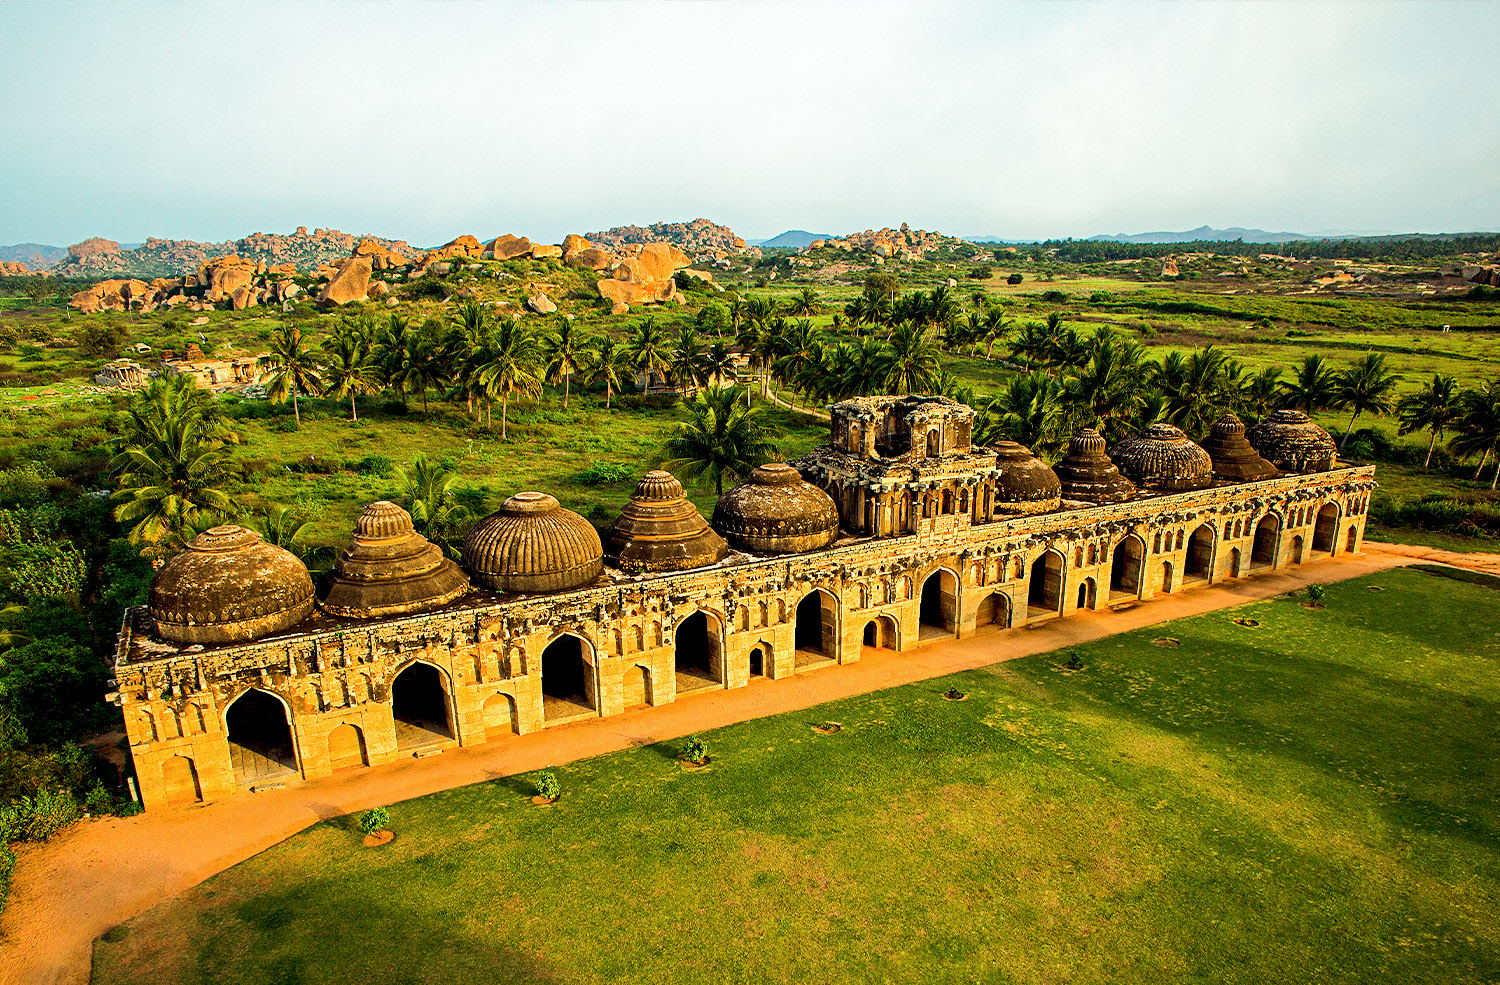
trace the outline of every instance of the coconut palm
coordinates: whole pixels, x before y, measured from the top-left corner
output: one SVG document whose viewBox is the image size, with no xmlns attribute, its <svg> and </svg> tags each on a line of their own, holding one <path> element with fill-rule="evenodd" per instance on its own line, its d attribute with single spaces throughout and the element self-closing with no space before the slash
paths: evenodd
<svg viewBox="0 0 1500 985">
<path fill-rule="evenodd" d="M 1092 354 L 1077 376 L 1065 381 L 1062 398 L 1074 411 L 1079 423 L 1098 428 L 1106 437 L 1116 440 L 1126 436 L 1139 416 L 1147 383 L 1147 376 L 1143 369 L 1145 351 L 1139 343 L 1122 339 L 1106 328 L 1100 328 L 1090 346 Z"/>
<path fill-rule="evenodd" d="M 733 354 L 724 342 L 716 341 L 709 347 L 704 355 L 704 363 L 708 384 L 716 386 L 726 385 L 725 381 L 734 379 L 735 366 Z"/>
<path fill-rule="evenodd" d="M 786 306 L 787 312 L 793 316 L 810 317 L 816 314 L 820 307 L 819 299 L 815 291 L 810 287 L 806 287 L 797 295 L 787 301 Z"/>
<path fill-rule="evenodd" d="M 234 513 L 236 504 L 225 488 L 233 478 L 233 470 L 221 443 L 196 414 L 187 411 L 151 423 L 149 440 L 126 443 L 111 462 L 119 488 L 113 494 L 116 520 L 129 529 L 129 538 L 134 542 L 168 547 L 180 545 L 201 523 Z"/>
<path fill-rule="evenodd" d="M 1394 391 L 1402 377 L 1386 369 L 1384 354 L 1370 353 L 1363 360 L 1336 375 L 1333 407 L 1352 410 L 1350 420 L 1340 444 L 1340 451 L 1346 445 L 1358 416 L 1362 413 L 1381 415 L 1390 413 L 1394 407 Z"/>
<path fill-rule="evenodd" d="M 789 327 L 782 337 L 781 354 L 776 358 L 773 369 L 778 378 L 793 387 L 792 406 L 795 406 L 795 391 L 810 361 L 815 358 L 815 353 L 821 355 L 822 345 L 820 334 L 807 319 L 802 319 Z"/>
<path fill-rule="evenodd" d="M 564 386 L 564 409 L 569 405 L 571 377 L 578 372 L 584 353 L 584 345 L 574 329 L 573 322 L 567 319 L 562 319 L 556 332 L 546 338 L 548 361 L 546 368 L 547 378 L 555 384 L 560 380 Z"/>
<path fill-rule="evenodd" d="M 636 368 L 643 376 L 648 389 L 652 375 L 663 378 L 669 374 L 673 356 L 673 348 L 670 340 L 663 329 L 656 324 L 654 317 L 648 317 L 638 324 L 626 344 L 626 350 Z"/>
<path fill-rule="evenodd" d="M 1335 399 L 1335 372 L 1320 353 L 1305 357 L 1295 370 L 1293 379 L 1282 382 L 1283 406 L 1301 410 L 1305 413 L 1310 414 L 1330 406 Z"/>
<path fill-rule="evenodd" d="M 372 347 L 372 357 L 383 385 L 395 390 L 404 408 L 408 394 L 403 387 L 403 368 L 407 360 L 410 337 L 413 333 L 409 318 L 392 312 L 380 331 Z"/>
<path fill-rule="evenodd" d="M 1034 370 L 1011 378 L 997 396 L 990 401 L 976 425 L 975 440 L 986 445 L 1002 439 L 1013 440 L 1029 446 L 1039 454 L 1055 451 L 1064 440 L 1066 421 L 1062 406 L 1062 382 L 1044 370 Z"/>
<path fill-rule="evenodd" d="M 256 518 L 255 525 L 265 542 L 289 551 L 314 570 L 326 567 L 333 559 L 336 550 L 327 546 L 314 546 L 308 542 L 314 526 L 311 520 L 282 505 L 277 504 L 266 509 Z"/>
<path fill-rule="evenodd" d="M 830 359 L 830 374 L 831 378 L 826 396 L 834 400 L 870 395 L 881 388 L 885 372 L 885 346 L 874 338 L 864 337 L 852 343 L 842 344 L 836 348 Z"/>
<path fill-rule="evenodd" d="M 937 382 L 940 366 L 937 350 L 924 329 L 904 322 L 892 332 L 889 352 L 886 356 L 884 382 L 887 392 L 906 394 L 930 392 Z"/>
<path fill-rule="evenodd" d="M 322 348 L 326 354 L 322 367 L 322 379 L 325 395 L 337 399 L 349 398 L 351 406 L 351 421 L 357 421 L 356 397 L 377 392 L 380 385 L 376 370 L 371 361 L 370 345 L 355 327 L 347 325 L 337 330 L 334 335 L 323 341 Z"/>
<path fill-rule="evenodd" d="M 681 476 L 712 479 L 717 494 L 722 495 L 725 478 L 735 482 L 756 466 L 772 460 L 776 454 L 772 429 L 763 418 L 763 407 L 747 407 L 740 401 L 741 391 L 739 387 L 716 387 L 703 390 L 687 403 L 690 419 L 677 425 L 672 435 L 664 444 L 662 467 Z"/>
<path fill-rule="evenodd" d="M 606 409 L 610 409 L 614 392 L 626 385 L 633 376 L 631 361 L 625 347 L 608 334 L 597 337 L 589 350 L 587 359 L 583 367 L 583 373 L 590 383 L 603 383 L 606 391 Z"/>
<path fill-rule="evenodd" d="M 1263 417 L 1275 406 L 1281 391 L 1282 367 L 1266 367 L 1254 376 L 1247 379 L 1239 389 L 1238 401 L 1241 410 L 1257 418 Z"/>
<path fill-rule="evenodd" d="M 684 325 L 679 328 L 679 332 L 671 351 L 669 370 L 679 389 L 685 394 L 697 387 L 707 383 L 709 375 L 705 347 L 701 335 L 691 326 Z"/>
<path fill-rule="evenodd" d="M 417 454 L 410 465 L 399 468 L 397 474 L 403 485 L 415 529 L 429 540 L 442 546 L 449 555 L 457 557 L 457 545 L 473 517 L 469 509 L 457 501 L 453 489 L 459 475 L 454 468 L 432 462 L 423 454 Z"/>
<path fill-rule="evenodd" d="M 1463 394 L 1461 400 L 1462 414 L 1454 426 L 1455 434 L 1450 441 L 1450 449 L 1463 456 L 1480 454 L 1480 462 L 1474 476 L 1477 481 L 1487 460 L 1496 455 L 1496 468 L 1490 488 L 1495 490 L 1500 479 L 1500 382 L 1484 384 Z"/>
<path fill-rule="evenodd" d="M 1211 345 L 1194 351 L 1185 358 L 1175 352 L 1169 353 L 1156 369 L 1155 380 L 1165 399 L 1165 419 L 1190 433 L 1201 433 L 1207 430 L 1211 421 L 1233 402 L 1227 380 L 1228 356 Z"/>
<path fill-rule="evenodd" d="M 1005 318 L 1005 309 L 997 304 L 988 307 L 983 316 L 983 327 L 978 336 L 978 341 L 983 343 L 986 348 L 986 360 L 993 359 L 993 349 L 996 344 L 1004 340 L 1013 322 Z"/>
<path fill-rule="evenodd" d="M 1441 436 L 1459 420 L 1463 409 L 1463 396 L 1454 377 L 1435 374 L 1430 382 L 1423 385 L 1420 390 L 1402 397 L 1396 405 L 1399 422 L 1398 435 L 1403 435 L 1426 430 L 1431 436 L 1423 467 L 1429 468 L 1434 449 Z"/>
<path fill-rule="evenodd" d="M 300 427 L 300 412 L 297 399 L 299 394 L 314 395 L 320 392 L 322 387 L 319 364 L 316 356 L 303 342 L 300 331 L 294 324 L 283 324 L 279 333 L 272 337 L 268 352 L 260 357 L 257 362 L 261 380 L 267 383 L 267 397 L 275 402 L 285 402 L 289 397 L 293 405 L 296 424 Z"/>
<path fill-rule="evenodd" d="M 487 350 L 488 360 L 475 371 L 476 379 L 487 400 L 499 399 L 502 404 L 502 438 L 507 437 L 508 404 L 514 396 L 538 396 L 541 392 L 545 357 L 541 340 L 525 321 L 503 321 L 490 334 Z"/>
</svg>

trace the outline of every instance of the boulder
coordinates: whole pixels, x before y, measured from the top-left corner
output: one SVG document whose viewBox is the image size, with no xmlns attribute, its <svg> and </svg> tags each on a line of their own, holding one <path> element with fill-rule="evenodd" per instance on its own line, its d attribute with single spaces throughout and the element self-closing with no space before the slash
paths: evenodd
<svg viewBox="0 0 1500 985">
<path fill-rule="evenodd" d="M 561 258 L 563 251 L 561 246 L 553 245 L 533 245 L 529 254 L 535 259 L 540 260 Z"/>
<path fill-rule="evenodd" d="M 592 248 L 588 239 L 575 234 L 570 234 L 565 237 L 561 246 L 564 263 L 570 263 L 573 256 L 579 252 Z"/>
<path fill-rule="evenodd" d="M 533 245 L 528 238 L 505 234 L 492 241 L 484 250 L 496 260 L 509 260 L 529 254 Z"/>
<path fill-rule="evenodd" d="M 681 272 L 687 276 L 711 284 L 713 281 L 713 276 L 710 272 L 697 270 L 697 269 L 688 268 Z"/>
<path fill-rule="evenodd" d="M 343 261 L 337 272 L 323 289 L 318 298 L 320 303 L 339 305 L 364 299 L 367 294 L 372 268 L 372 262 L 368 257 L 354 256 Z"/>
<path fill-rule="evenodd" d="M 690 265 L 691 259 L 681 250 L 669 243 L 659 242 L 643 245 L 637 254 L 622 260 L 613 267 L 612 274 L 613 279 L 634 283 L 650 283 L 670 279 L 675 272 Z"/>
<path fill-rule="evenodd" d="M 623 315 L 628 313 L 630 309 L 628 304 L 618 301 L 611 306 L 611 315 Z"/>
<path fill-rule="evenodd" d="M 1162 277 L 1175 277 L 1179 276 L 1179 268 L 1175 260 L 1169 257 L 1162 263 L 1161 274 Z"/>
<path fill-rule="evenodd" d="M 384 297 L 389 294 L 391 289 L 389 284 L 384 281 L 376 281 L 370 285 L 367 294 L 369 297 L 378 299 Z"/>
<path fill-rule="evenodd" d="M 254 306 L 258 303 L 257 292 L 248 286 L 240 286 L 231 293 L 230 302 L 233 310 L 241 310 L 248 307 Z"/>
<path fill-rule="evenodd" d="M 676 284 L 674 280 L 633 282 L 610 278 L 600 279 L 597 286 L 601 296 L 614 302 L 631 305 L 636 304 L 659 303 L 673 299 L 676 295 Z"/>
<path fill-rule="evenodd" d="M 428 260 L 455 257 L 466 257 L 479 258 L 484 250 L 483 246 L 474 236 L 466 234 L 458 237 L 446 244 L 430 252 L 427 257 Z"/>
<path fill-rule="evenodd" d="M 596 248 L 590 247 L 576 251 L 564 260 L 571 267 L 582 269 L 605 270 L 615 262 L 615 258 L 610 252 Z"/>
<path fill-rule="evenodd" d="M 300 289 L 299 285 L 292 281 L 289 280 L 280 282 L 277 288 L 279 300 L 285 302 L 300 293 Z"/>
<path fill-rule="evenodd" d="M 234 254 L 213 258 L 199 268 L 198 282 L 206 288 L 205 298 L 210 301 L 220 301 L 231 296 L 238 288 L 250 286 L 254 278 L 256 266 L 249 260 Z"/>
<path fill-rule="evenodd" d="M 194 319 L 190 324 L 194 327 L 200 327 L 209 324 L 210 319 L 205 316 L 201 316 Z"/>
<path fill-rule="evenodd" d="M 542 292 L 538 292 L 537 294 L 530 296 L 526 299 L 527 306 L 533 311 L 539 314 L 550 314 L 556 312 L 557 308 L 556 304 L 549 299 L 546 294 Z"/>
<path fill-rule="evenodd" d="M 399 303 L 399 298 L 392 296 L 386 299 L 385 303 L 387 307 L 396 307 Z"/>
</svg>

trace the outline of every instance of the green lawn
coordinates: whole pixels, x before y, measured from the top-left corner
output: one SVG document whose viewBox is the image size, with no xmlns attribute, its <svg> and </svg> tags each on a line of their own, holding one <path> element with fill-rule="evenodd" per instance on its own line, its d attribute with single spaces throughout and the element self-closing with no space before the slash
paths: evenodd
<svg viewBox="0 0 1500 985">
<path fill-rule="evenodd" d="M 526 778 L 481 784 L 393 806 L 394 846 L 364 850 L 348 819 L 318 825 L 111 933 L 96 947 L 96 983 L 759 982 L 1480 982 L 1500 977 L 1500 597 L 1494 589 L 1402 569 L 1330 586 L 1326 609 L 1310 610 L 1287 597 L 709 733 L 712 766 L 684 773 L 671 746 L 641 748 L 559 768 L 564 798 L 552 808 L 533 807 Z M 843 731 L 821 736 L 810 726 L 832 721 Z M 941 697 L 954 685 L 969 696 L 959 703 Z"/>
</svg>

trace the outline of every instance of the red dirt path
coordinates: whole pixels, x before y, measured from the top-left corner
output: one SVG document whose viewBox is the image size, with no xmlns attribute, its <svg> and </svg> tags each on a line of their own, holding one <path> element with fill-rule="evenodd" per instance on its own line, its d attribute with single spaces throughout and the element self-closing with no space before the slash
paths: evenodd
<svg viewBox="0 0 1500 985">
<path fill-rule="evenodd" d="M 503 741 L 349 773 L 314 784 L 293 781 L 284 789 L 182 808 L 78 824 L 49 843 L 20 846 L 10 901 L 0 921 L 0 982 L 22 985 L 84 985 L 90 978 L 92 941 L 113 926 L 322 820 L 447 789 L 651 743 L 1092 640 L 1178 618 L 1276 596 L 1313 583 L 1342 580 L 1425 559 L 1500 574 L 1500 555 L 1472 555 L 1366 542 L 1366 554 L 1346 561 L 1312 563 L 1282 572 L 1170 595 L 1117 611 L 1099 610 L 1050 621 L 1030 629 L 932 643 L 904 653 L 866 650 L 860 662 L 739 689 L 699 691 L 671 704 L 563 725 Z"/>
</svg>

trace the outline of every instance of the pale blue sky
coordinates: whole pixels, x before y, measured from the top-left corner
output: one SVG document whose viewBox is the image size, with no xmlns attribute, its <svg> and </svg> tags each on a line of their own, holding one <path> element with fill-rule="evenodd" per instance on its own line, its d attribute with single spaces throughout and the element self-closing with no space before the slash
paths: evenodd
<svg viewBox="0 0 1500 985">
<path fill-rule="evenodd" d="M 1500 114 L 1494 107 L 1500 16 L 1498 3 L 642 3 L 0 3 L 0 241 L 69 244 L 92 234 L 129 242 L 149 235 L 214 240 L 308 224 L 437 244 L 463 232 L 486 237 L 509 231 L 545 240 L 617 224 L 708 216 L 754 238 L 796 227 L 833 233 L 902 223 L 954 233 L 1033 237 L 1238 225 L 1284 231 L 1500 229 Z"/>
</svg>

